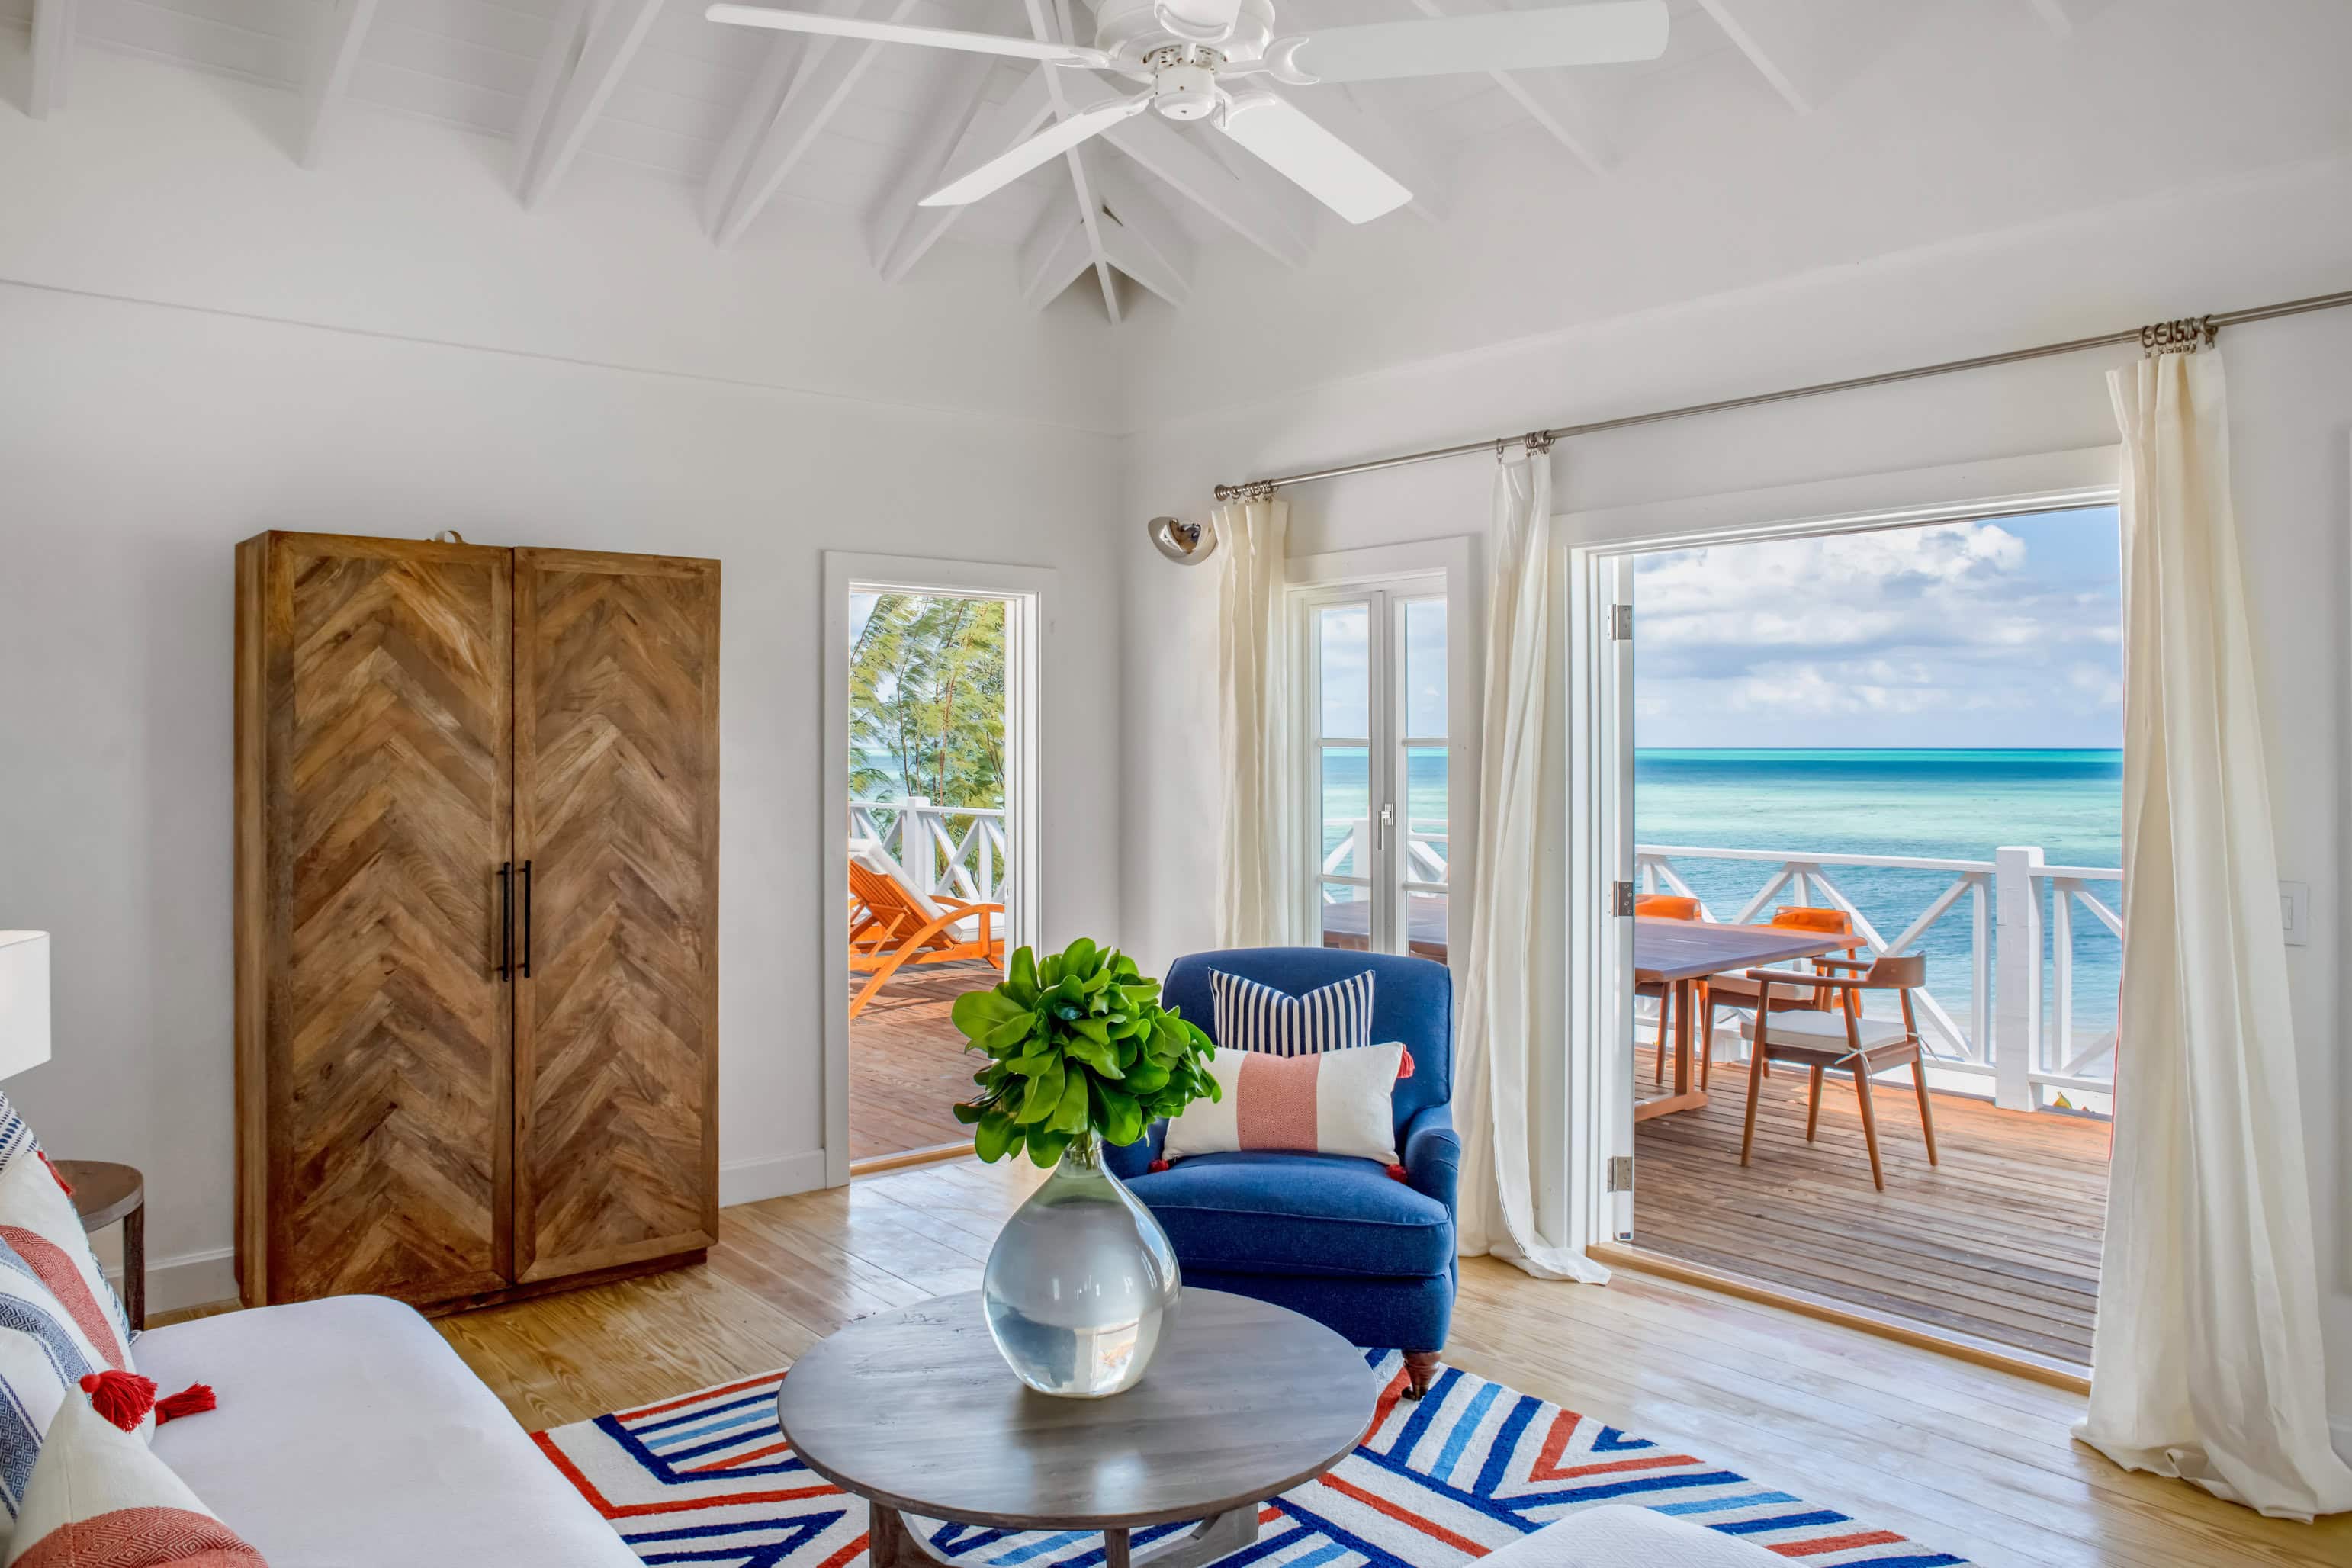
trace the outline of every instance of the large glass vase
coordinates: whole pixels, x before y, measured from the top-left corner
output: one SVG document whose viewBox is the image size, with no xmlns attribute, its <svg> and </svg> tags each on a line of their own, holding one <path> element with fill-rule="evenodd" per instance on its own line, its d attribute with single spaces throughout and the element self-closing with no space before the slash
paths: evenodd
<svg viewBox="0 0 2352 1568">
<path fill-rule="evenodd" d="M 1163 1230 L 1147 1209 L 1101 1163 L 1099 1144 L 1090 1133 L 1072 1142 L 1043 1185 L 1011 1216 L 993 1246 L 983 1276 L 982 1295 L 988 1325 L 1000 1353 L 1024 1384 L 1048 1395 L 1097 1399 L 1120 1393 L 1139 1382 L 1173 1321 L 1181 1287 L 1177 1259 Z"/>
</svg>

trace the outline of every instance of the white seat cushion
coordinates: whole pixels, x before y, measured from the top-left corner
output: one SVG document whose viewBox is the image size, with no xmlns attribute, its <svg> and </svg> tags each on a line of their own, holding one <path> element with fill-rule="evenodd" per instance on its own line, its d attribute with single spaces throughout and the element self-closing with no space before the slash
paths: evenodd
<svg viewBox="0 0 2352 1568">
<path fill-rule="evenodd" d="M 1829 1012 L 1797 1011 L 1772 1015 L 1768 1043 L 1843 1050 L 1850 1048 L 1845 1015 L 1842 1009 Z M 1862 1047 L 1866 1049 L 1899 1043 L 1908 1037 L 1901 1020 L 1862 1017 L 1856 1030 Z M 1755 1020 L 1751 1017 L 1743 1017 L 1739 1034 L 1746 1039 L 1755 1038 Z"/>
<path fill-rule="evenodd" d="M 497 1398 L 414 1309 L 383 1298 L 354 1296 L 228 1313 L 151 1331 L 137 1342 L 142 1372 L 171 1391 L 201 1380 L 216 1389 L 218 1409 L 158 1427 L 152 1447 L 204 1502 L 278 1568 L 414 1568 L 422 1563 L 498 1563 L 502 1568 L 638 1568 L 638 1559 L 540 1450 Z"/>
<path fill-rule="evenodd" d="M 1480 1568 L 1764 1568 L 1768 1563 L 1785 1568 L 1786 1559 L 1750 1542 L 1638 1506 L 1612 1504 L 1574 1512 L 1488 1555 Z"/>
</svg>

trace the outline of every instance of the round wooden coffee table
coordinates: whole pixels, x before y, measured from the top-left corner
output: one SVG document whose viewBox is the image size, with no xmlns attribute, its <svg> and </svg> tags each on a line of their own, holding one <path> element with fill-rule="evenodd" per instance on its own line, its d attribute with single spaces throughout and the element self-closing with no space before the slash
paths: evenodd
<svg viewBox="0 0 2352 1568">
<path fill-rule="evenodd" d="M 1024 1387 L 997 1354 L 974 1291 L 863 1319 L 825 1340 L 793 1365 L 778 1395 L 778 1420 L 799 1458 L 818 1474 L 871 1503 L 870 1568 L 908 1568 L 923 1556 L 951 1563 L 904 1523 L 901 1513 L 1002 1530 L 1101 1531 L 1108 1568 L 1192 1568 L 1248 1545 L 1256 1536 L 1259 1503 L 1325 1472 L 1355 1447 L 1371 1423 L 1378 1391 L 1363 1355 L 1339 1335 L 1298 1314 L 1229 1293 L 1188 1289 L 1148 1374 L 1134 1389 L 1099 1401 L 1049 1397 Z M 1130 1554 L 1132 1530 L 1187 1520 L 1200 1527 Z"/>
</svg>

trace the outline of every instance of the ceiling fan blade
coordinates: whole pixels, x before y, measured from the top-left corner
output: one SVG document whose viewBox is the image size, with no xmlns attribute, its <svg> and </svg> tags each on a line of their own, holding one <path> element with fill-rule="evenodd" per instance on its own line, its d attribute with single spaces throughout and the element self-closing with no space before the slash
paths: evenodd
<svg viewBox="0 0 2352 1568">
<path fill-rule="evenodd" d="M 1265 92 L 1236 97 L 1217 123 L 1224 133 L 1351 223 L 1362 225 L 1411 201 L 1411 191 L 1286 100 Z"/>
<path fill-rule="evenodd" d="M 929 207 L 967 205 L 981 199 L 1119 121 L 1134 117 L 1151 106 L 1153 95 L 1149 91 L 1126 100 L 1116 100 L 1073 114 L 923 198 L 919 205 Z"/>
<path fill-rule="evenodd" d="M 1111 58 L 1100 50 L 1024 37 L 868 21 L 862 18 L 728 3 L 711 4 L 705 12 L 707 19 L 716 22 L 813 34 L 913 44 L 1039 60 L 1053 64 L 1102 68 L 1113 65 Z"/>
<path fill-rule="evenodd" d="M 1607 0 L 1603 3 L 1368 25 L 1316 31 L 1287 50 L 1288 63 L 1302 79 L 1321 82 L 1347 82 L 1507 69 L 1575 66 L 1653 59 L 1664 52 L 1670 20 L 1665 0 Z"/>
</svg>

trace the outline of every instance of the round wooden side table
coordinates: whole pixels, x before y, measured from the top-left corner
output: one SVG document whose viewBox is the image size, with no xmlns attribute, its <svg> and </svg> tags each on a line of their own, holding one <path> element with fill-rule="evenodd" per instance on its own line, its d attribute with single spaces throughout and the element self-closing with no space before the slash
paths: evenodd
<svg viewBox="0 0 2352 1568">
<path fill-rule="evenodd" d="M 122 1224 L 123 1306 L 131 1329 L 144 1329 L 144 1248 L 143 1176 L 137 1168 L 115 1163 L 56 1159 L 53 1165 L 72 1191 L 72 1199 L 86 1233 L 93 1233 L 120 1220 Z"/>
<path fill-rule="evenodd" d="M 1011 1531 L 1102 1531 L 1106 1568 L 1193 1568 L 1249 1545 L 1257 1537 L 1259 1503 L 1326 1472 L 1360 1442 L 1374 1415 L 1378 1389 L 1361 1352 L 1302 1315 L 1226 1292 L 1184 1289 L 1174 1325 L 1140 1384 L 1100 1401 L 1056 1398 L 1026 1389 L 997 1354 L 974 1291 L 863 1319 L 824 1341 L 793 1366 L 778 1395 L 778 1420 L 798 1457 L 818 1474 L 870 1502 L 870 1568 L 913 1568 L 929 1559 L 950 1563 L 901 1515 Z M 1186 1521 L 1202 1523 L 1138 1553 L 1129 1549 L 1134 1529 Z"/>
</svg>

